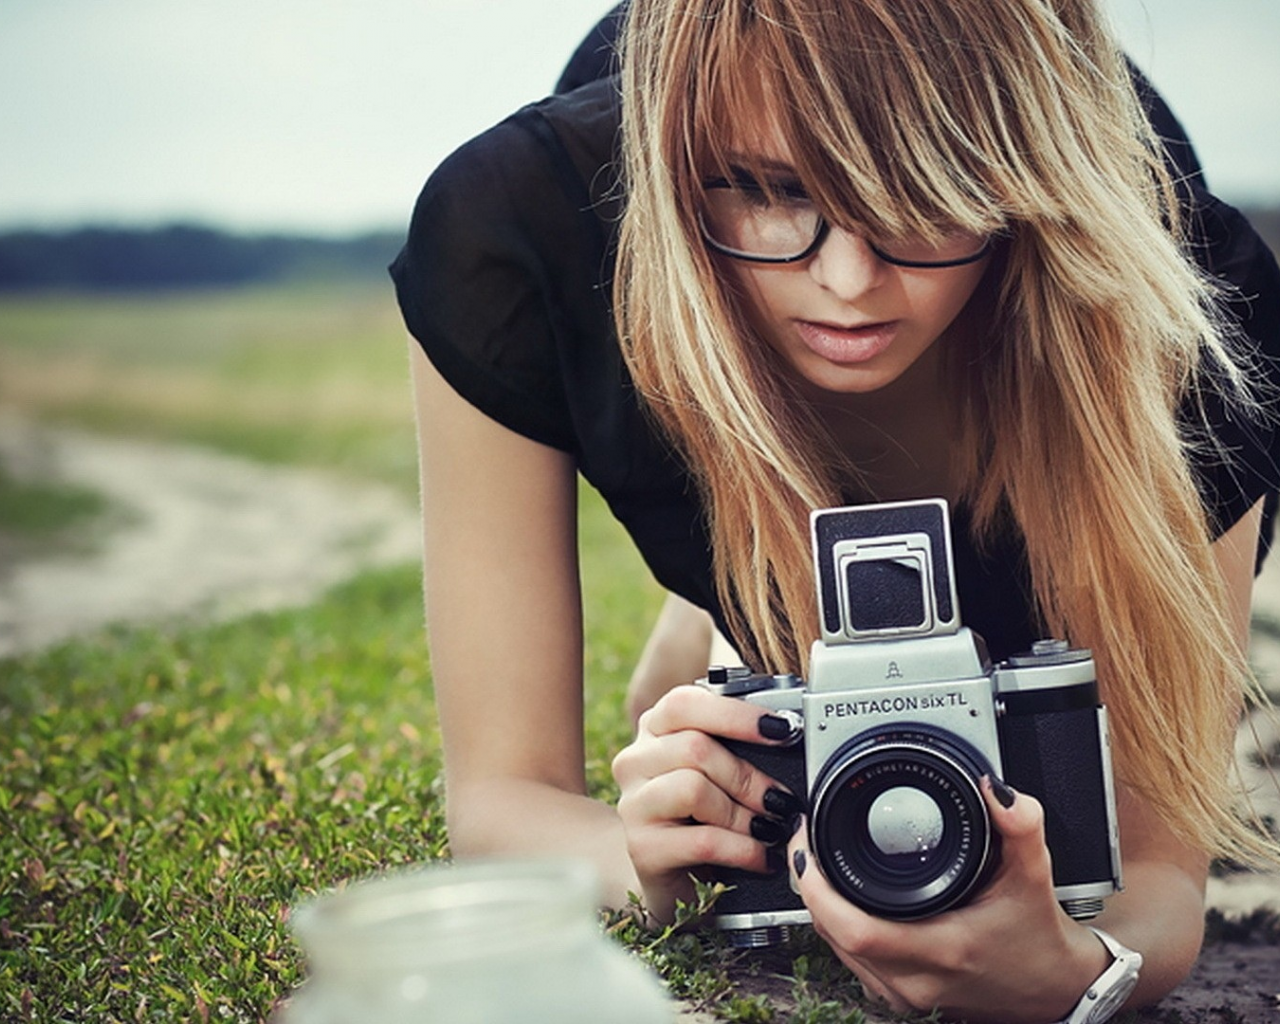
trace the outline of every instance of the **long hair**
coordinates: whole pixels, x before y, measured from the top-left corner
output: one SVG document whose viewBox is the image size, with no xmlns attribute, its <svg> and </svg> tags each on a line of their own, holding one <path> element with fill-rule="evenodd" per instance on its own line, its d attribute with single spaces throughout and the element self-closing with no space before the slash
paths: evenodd
<svg viewBox="0 0 1280 1024">
<path fill-rule="evenodd" d="M 1255 854 L 1265 846 L 1232 813 L 1231 738 L 1251 678 L 1228 621 L 1226 596 L 1187 455 L 1210 436 L 1181 424 L 1178 414 L 1207 373 L 1231 389 L 1247 386 L 1215 310 L 1213 286 L 1188 258 L 1172 181 L 1121 54 L 1091 0 L 634 0 L 624 37 L 623 146 L 627 195 L 615 288 L 617 323 L 628 365 L 647 406 L 690 463 L 708 510 L 716 585 L 736 643 L 759 668 L 802 671 L 817 621 L 807 529 L 810 509 L 840 503 L 855 473 L 811 410 L 800 401 L 699 238 L 698 205 L 703 177 L 729 166 L 732 129 L 767 119 L 786 144 L 799 181 L 833 222 L 875 237 L 930 233 L 940 222 L 1002 235 L 1003 252 L 989 270 L 984 330 L 943 353 L 957 421 L 954 459 L 979 540 L 1013 521 L 1024 537 L 1034 593 L 1046 630 L 1093 648 L 1112 719 L 1118 771 L 1185 840 L 1207 851 Z"/>
</svg>

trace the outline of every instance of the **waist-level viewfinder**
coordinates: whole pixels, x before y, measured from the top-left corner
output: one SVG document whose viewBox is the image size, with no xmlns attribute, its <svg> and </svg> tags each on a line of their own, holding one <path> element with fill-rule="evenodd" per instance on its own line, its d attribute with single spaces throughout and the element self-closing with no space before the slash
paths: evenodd
<svg viewBox="0 0 1280 1024">
<path fill-rule="evenodd" d="M 951 570 L 949 523 L 945 502 L 938 500 L 825 510 L 814 513 L 812 526 L 822 642 L 832 644 L 954 633 L 959 627 L 954 579 Z"/>
</svg>

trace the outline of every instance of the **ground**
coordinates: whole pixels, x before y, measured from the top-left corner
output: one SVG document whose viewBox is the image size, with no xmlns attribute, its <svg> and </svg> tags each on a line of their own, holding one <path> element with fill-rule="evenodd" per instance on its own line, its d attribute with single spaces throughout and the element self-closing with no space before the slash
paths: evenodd
<svg viewBox="0 0 1280 1024">
<path fill-rule="evenodd" d="M 130 512 L 98 547 L 48 557 L 21 559 L 0 574 L 0 655 L 43 645 L 107 622 L 179 614 L 224 615 L 305 600 L 366 564 L 416 558 L 418 536 L 415 511 L 396 493 L 308 471 L 273 468 L 186 448 L 118 441 L 9 420 L 0 425 L 0 457 L 12 474 L 37 455 L 41 471 L 97 489 Z M 1280 877 L 1238 873 L 1211 880 L 1210 903 L 1225 923 L 1214 927 L 1193 975 L 1145 1019 L 1169 1022 L 1280 1021 L 1280 928 L 1275 917 L 1249 914 L 1261 907 L 1280 911 Z M 1254 658 L 1263 682 L 1280 682 L 1280 559 L 1274 559 L 1256 587 Z M 790 998 L 790 982 L 744 971 L 743 989 L 768 993 L 784 1006 Z M 1260 809 L 1280 819 L 1280 794 L 1255 771 Z M 694 1023 L 712 1019 L 694 1006 L 684 1006 L 680 1019 Z"/>
</svg>

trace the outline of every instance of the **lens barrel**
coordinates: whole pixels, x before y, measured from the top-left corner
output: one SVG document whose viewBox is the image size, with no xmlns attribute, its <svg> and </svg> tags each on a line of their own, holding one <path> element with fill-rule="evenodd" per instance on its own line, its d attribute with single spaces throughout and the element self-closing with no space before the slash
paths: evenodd
<svg viewBox="0 0 1280 1024">
<path fill-rule="evenodd" d="M 854 737 L 829 759 L 815 785 L 811 826 L 811 845 L 829 882 L 848 900 L 879 917 L 907 920 L 931 916 L 958 904 L 983 885 L 996 864 L 998 845 L 979 786 L 980 777 L 992 770 L 984 757 L 965 741 L 946 731 L 918 724 L 883 727 Z"/>
</svg>

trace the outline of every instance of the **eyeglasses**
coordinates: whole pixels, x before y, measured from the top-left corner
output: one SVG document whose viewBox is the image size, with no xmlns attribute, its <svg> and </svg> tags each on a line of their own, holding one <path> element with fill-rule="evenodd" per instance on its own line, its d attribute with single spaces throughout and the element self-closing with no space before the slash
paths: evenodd
<svg viewBox="0 0 1280 1024">
<path fill-rule="evenodd" d="M 747 175 L 738 180 L 715 178 L 703 182 L 704 201 L 699 223 L 704 240 L 717 252 L 740 260 L 773 264 L 795 263 L 808 258 L 822 245 L 831 227 L 806 193 L 796 185 L 781 184 L 762 185 Z M 949 268 L 973 263 L 985 257 L 992 248 L 994 237 L 960 230 L 946 232 L 936 239 L 906 238 L 880 242 L 867 241 L 867 245 L 881 260 L 893 265 L 912 268 Z"/>
</svg>

